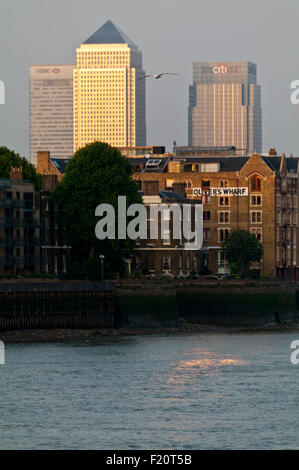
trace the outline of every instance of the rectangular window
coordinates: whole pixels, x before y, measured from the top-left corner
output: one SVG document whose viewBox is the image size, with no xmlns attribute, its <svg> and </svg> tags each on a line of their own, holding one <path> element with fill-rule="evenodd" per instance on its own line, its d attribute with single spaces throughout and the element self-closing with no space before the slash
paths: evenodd
<svg viewBox="0 0 299 470">
<path fill-rule="evenodd" d="M 208 195 L 204 194 L 202 197 L 202 204 L 206 205 L 209 204 L 210 204 L 210 195 Z"/>
<path fill-rule="evenodd" d="M 251 214 L 251 223 L 261 223 L 262 221 L 262 212 L 260 211 L 252 211 Z"/>
<path fill-rule="evenodd" d="M 211 219 L 211 215 L 210 211 L 203 211 L 203 220 L 206 221 L 210 221 Z"/>
<path fill-rule="evenodd" d="M 230 212 L 226 211 L 227 212 L 219 212 L 219 223 L 229 223 L 230 221 Z"/>
<path fill-rule="evenodd" d="M 230 206 L 230 200 L 228 196 L 220 196 L 218 202 L 220 207 L 221 206 Z"/>
<path fill-rule="evenodd" d="M 203 232 L 204 238 L 204 242 L 208 242 L 210 240 L 211 236 L 211 229 L 209 228 L 204 228 L 204 234 Z"/>
<path fill-rule="evenodd" d="M 228 238 L 229 234 L 229 230 L 228 228 L 224 228 L 222 229 L 218 229 L 218 242 L 223 242 Z"/>
<path fill-rule="evenodd" d="M 262 196 L 258 195 L 252 195 L 251 198 L 251 205 L 254 206 L 258 206 L 262 205 Z"/>
<path fill-rule="evenodd" d="M 24 195 L 24 208 L 27 209 L 33 209 L 33 193 L 25 192 Z"/>
<path fill-rule="evenodd" d="M 227 265 L 226 253 L 224 252 L 218 252 L 218 267 L 224 267 L 226 263 Z"/>
<path fill-rule="evenodd" d="M 260 228 L 253 228 L 250 230 L 251 234 L 253 234 L 261 243 L 262 241 L 262 229 Z"/>
</svg>

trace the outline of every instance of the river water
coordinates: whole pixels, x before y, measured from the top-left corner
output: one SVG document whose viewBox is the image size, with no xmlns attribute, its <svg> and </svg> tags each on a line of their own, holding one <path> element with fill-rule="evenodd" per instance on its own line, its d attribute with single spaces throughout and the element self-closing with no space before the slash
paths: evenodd
<svg viewBox="0 0 299 470">
<path fill-rule="evenodd" d="M 299 367 L 290 362 L 290 343 L 299 338 L 299 333 L 288 333 L 167 335 L 124 337 L 109 337 L 83 342 L 40 344 L 18 344 L 6 346 L 6 365 L 0 366 L 0 449 L 7 449 L 195 449 L 299 449 Z"/>
</svg>

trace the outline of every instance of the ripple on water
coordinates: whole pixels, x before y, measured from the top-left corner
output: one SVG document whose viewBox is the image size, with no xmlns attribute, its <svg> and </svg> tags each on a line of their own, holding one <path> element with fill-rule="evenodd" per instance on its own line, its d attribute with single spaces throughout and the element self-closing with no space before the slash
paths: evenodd
<svg viewBox="0 0 299 470">
<path fill-rule="evenodd" d="M 297 424 L 299 418 L 298 369 L 290 364 L 290 342 L 296 339 L 296 334 L 196 335 L 115 338 L 98 340 L 96 344 L 36 344 L 6 345 L 6 365 L 0 368 L 1 393 L 0 428 L 0 449 L 40 449 L 142 449 L 210 449 L 299 448 L 299 433 Z"/>
</svg>

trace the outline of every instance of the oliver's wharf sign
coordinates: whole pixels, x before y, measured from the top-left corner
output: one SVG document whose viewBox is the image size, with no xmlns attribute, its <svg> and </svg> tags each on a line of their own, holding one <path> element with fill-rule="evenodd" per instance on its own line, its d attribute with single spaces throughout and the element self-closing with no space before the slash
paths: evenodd
<svg viewBox="0 0 299 470">
<path fill-rule="evenodd" d="M 217 196 L 248 196 L 248 187 L 222 187 L 218 188 L 193 188 L 193 196 L 200 196 L 204 195 Z"/>
</svg>

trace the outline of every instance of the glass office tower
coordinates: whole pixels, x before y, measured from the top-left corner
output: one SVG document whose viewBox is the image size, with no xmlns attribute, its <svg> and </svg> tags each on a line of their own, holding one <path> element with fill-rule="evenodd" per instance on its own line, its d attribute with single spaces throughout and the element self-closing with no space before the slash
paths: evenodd
<svg viewBox="0 0 299 470">
<path fill-rule="evenodd" d="M 74 151 L 94 141 L 101 141 L 117 147 L 133 147 L 146 145 L 145 100 L 145 87 L 144 72 L 142 68 L 142 54 L 133 42 L 109 20 L 83 44 L 77 51 L 77 66 L 74 72 Z"/>
<path fill-rule="evenodd" d="M 249 62 L 229 62 L 225 63 L 209 62 L 193 63 L 193 83 L 189 88 L 188 133 L 188 146 L 219 147 L 234 146 L 243 154 L 262 151 L 262 125 L 261 92 L 260 87 L 257 82 L 256 64 Z"/>
<path fill-rule="evenodd" d="M 50 151 L 51 157 L 56 158 L 64 158 L 73 156 L 73 73 L 74 65 L 35 65 L 30 67 L 30 157 L 32 164 L 37 164 L 37 151 Z"/>
</svg>

